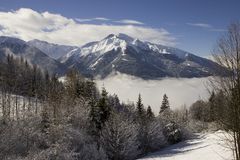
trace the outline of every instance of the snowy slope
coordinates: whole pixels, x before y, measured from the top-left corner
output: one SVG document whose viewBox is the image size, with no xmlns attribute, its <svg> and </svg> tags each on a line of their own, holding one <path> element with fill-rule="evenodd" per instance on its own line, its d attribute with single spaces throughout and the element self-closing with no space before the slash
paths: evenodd
<svg viewBox="0 0 240 160">
<path fill-rule="evenodd" d="M 143 160 L 231 160 L 232 158 L 232 152 L 230 151 L 222 140 L 226 136 L 224 132 L 220 131 L 218 131 L 218 132 L 199 135 L 194 139 L 174 145 L 164 149 L 163 150 L 149 155 L 144 158 L 140 159 Z"/>
<path fill-rule="evenodd" d="M 36 39 L 32 40 L 27 42 L 28 45 L 33 46 L 39 49 L 43 52 L 47 54 L 49 56 L 55 59 L 57 59 L 63 56 L 72 50 L 79 48 L 74 46 L 61 45 L 50 43 L 49 43 L 45 41 L 41 41 Z"/>
<path fill-rule="evenodd" d="M 36 114 L 40 114 L 42 110 L 42 103 L 38 100 L 34 98 L 30 98 L 31 101 L 29 105 L 29 98 L 20 95 L 12 94 L 6 94 L 5 96 L 10 100 L 9 103 L 11 112 L 10 113 L 10 117 L 14 119 L 17 119 L 16 114 L 17 116 L 16 112 L 18 112 L 18 118 L 23 118 L 25 116 L 29 116 L 29 113 Z M 0 95 L 0 99 L 1 103 L 3 101 L 2 98 L 3 97 L 1 93 Z M 2 108 L 0 111 L 0 114 L 2 114 Z M 16 108 L 16 103 L 18 104 L 17 107 L 17 111 Z"/>
<path fill-rule="evenodd" d="M 124 49 L 125 50 L 128 43 L 129 43 L 130 45 L 133 40 L 132 38 L 127 36 L 127 35 L 120 34 L 118 35 L 110 35 L 97 43 L 93 44 L 95 45 L 86 46 L 82 47 L 82 55 L 85 55 L 83 56 L 93 53 L 95 53 L 100 55 L 112 50 L 117 50 L 117 48 L 121 48 L 124 53 Z"/>
</svg>

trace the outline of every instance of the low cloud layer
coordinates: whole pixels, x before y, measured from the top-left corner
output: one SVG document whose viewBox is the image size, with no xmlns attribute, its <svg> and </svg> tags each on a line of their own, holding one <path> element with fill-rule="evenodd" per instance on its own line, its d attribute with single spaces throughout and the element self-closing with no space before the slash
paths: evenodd
<svg viewBox="0 0 240 160">
<path fill-rule="evenodd" d="M 173 110 L 174 109 L 178 108 L 184 105 L 190 106 L 194 102 L 199 99 L 206 99 L 209 95 L 207 90 L 207 86 L 208 78 L 190 78 L 192 79 L 184 78 L 165 78 L 161 80 L 150 80 L 146 81 L 139 78 L 121 74 L 114 75 L 116 76 L 111 76 L 103 80 L 97 80 L 97 84 L 100 89 L 103 85 L 110 94 L 115 94 L 114 93 L 118 95 L 121 101 L 127 102 L 131 101 L 137 102 L 138 94 L 141 93 L 144 105 L 151 105 L 156 115 L 159 111 L 163 95 L 166 93 L 169 98 L 170 104 Z"/>
<path fill-rule="evenodd" d="M 73 19 L 65 17 L 59 14 L 52 13 L 46 12 L 38 12 L 31 9 L 26 8 L 22 8 L 15 11 L 11 11 L 7 12 L 3 11 L 0 12 L 0 35 L 17 37 L 27 41 L 27 40 L 38 39 L 60 44 L 73 45 L 81 46 L 82 45 L 89 42 L 99 40 L 105 37 L 110 34 L 124 33 L 139 39 L 156 43 L 160 43 L 164 45 L 174 46 L 176 41 L 174 37 L 166 30 L 162 28 L 155 28 L 149 27 L 145 25 L 138 25 L 142 23 L 142 22 L 131 20 L 120 20 L 121 24 L 114 23 L 112 24 L 105 24 L 109 19 L 102 17 L 93 18 L 97 20 L 104 23 L 102 24 L 88 24 L 87 22 L 93 19 Z"/>
</svg>

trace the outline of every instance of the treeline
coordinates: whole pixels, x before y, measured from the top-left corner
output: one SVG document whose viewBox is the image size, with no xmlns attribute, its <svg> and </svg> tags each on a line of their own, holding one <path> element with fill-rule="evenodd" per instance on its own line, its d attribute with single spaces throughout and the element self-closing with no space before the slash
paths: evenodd
<svg viewBox="0 0 240 160">
<path fill-rule="evenodd" d="M 57 75 L 50 75 L 46 72 L 42 72 L 37 66 L 31 65 L 26 61 L 22 59 L 15 59 L 11 56 L 8 56 L 6 61 L 0 64 L 1 113 L 0 134 L 0 155 L 1 159 L 21 159 L 28 160 L 33 159 L 40 160 L 44 159 L 69 160 L 73 159 L 90 160 L 104 160 L 108 159 L 115 160 L 131 160 L 153 151 L 158 150 L 169 144 L 176 143 L 189 136 L 188 128 L 189 122 L 188 110 L 172 111 L 170 107 L 167 95 L 164 95 L 159 114 L 155 116 L 150 106 L 146 107 L 143 105 L 141 95 L 139 95 L 138 100 L 135 104 L 127 104 L 121 103 L 116 95 L 108 95 L 107 91 L 103 88 L 100 92 L 96 87 L 94 81 L 83 78 L 76 70 L 70 70 L 67 74 L 63 82 L 59 81 Z"/>
<path fill-rule="evenodd" d="M 189 109 L 190 115 L 192 119 L 198 120 L 204 122 L 215 122 L 219 120 L 222 116 L 223 115 L 224 107 L 223 107 L 226 103 L 226 97 L 221 90 L 215 93 L 214 91 L 213 91 L 208 99 L 204 101 L 205 100 L 199 100 L 192 104 Z"/>
<path fill-rule="evenodd" d="M 41 70 L 35 65 L 30 65 L 27 61 L 22 58 L 15 58 L 11 55 L 8 55 L 6 61 L 1 62 L 0 65 L 1 70 L 0 75 L 1 79 L 0 80 L 1 91 L 13 94 L 15 94 L 32 97 L 36 97 L 40 99 L 42 99 L 45 95 L 47 87 L 46 85 L 48 84 L 50 80 L 50 76 L 47 72 L 43 74 Z"/>
<path fill-rule="evenodd" d="M 32 65 L 22 58 L 15 58 L 11 55 L 8 55 L 5 61 L 0 62 L 0 87 L 1 95 L 0 93 L 1 100 L 2 122 L 5 123 L 11 119 L 18 119 L 25 116 L 25 111 L 31 112 L 35 111 L 35 114 L 39 114 L 42 108 L 39 104 L 48 100 L 51 96 L 54 91 L 59 90 L 59 91 L 64 88 L 63 84 L 59 82 L 56 75 L 49 75 L 48 72 L 44 72 L 39 68 L 35 65 Z"/>
</svg>

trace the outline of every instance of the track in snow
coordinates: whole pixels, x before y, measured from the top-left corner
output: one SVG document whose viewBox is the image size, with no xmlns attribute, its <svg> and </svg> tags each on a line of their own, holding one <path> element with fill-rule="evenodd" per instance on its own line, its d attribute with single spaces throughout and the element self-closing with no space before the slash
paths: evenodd
<svg viewBox="0 0 240 160">
<path fill-rule="evenodd" d="M 212 133 L 200 134 L 196 135 L 196 138 L 182 142 L 179 143 L 165 148 L 161 151 L 150 154 L 147 156 L 143 158 L 140 159 L 143 160 L 231 160 L 232 158 L 232 153 L 223 140 L 227 136 L 221 131 L 217 131 L 219 132 Z"/>
</svg>

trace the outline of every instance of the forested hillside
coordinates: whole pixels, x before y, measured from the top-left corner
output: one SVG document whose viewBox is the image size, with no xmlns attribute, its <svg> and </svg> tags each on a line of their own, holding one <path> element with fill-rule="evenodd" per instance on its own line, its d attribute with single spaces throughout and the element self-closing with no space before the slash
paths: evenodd
<svg viewBox="0 0 240 160">
<path fill-rule="evenodd" d="M 167 95 L 164 95 L 159 115 L 155 116 L 150 106 L 144 107 L 140 93 L 136 104 L 129 104 L 121 103 L 116 95 L 108 95 L 107 91 L 103 88 L 99 91 L 92 80 L 86 79 L 75 70 L 71 70 L 67 73 L 65 82 L 59 82 L 57 75 L 49 75 L 47 71 L 40 70 L 37 66 L 33 66 L 23 59 L 15 59 L 11 56 L 7 56 L 7 62 L 1 62 L 0 75 L 0 87 L 1 91 L 0 98 L 1 119 L 0 128 L 0 155 L 1 159 L 84 159 L 122 159 L 134 159 L 152 151 L 158 150 L 167 145 L 179 142 L 190 135 L 189 122 L 188 110 L 184 109 L 180 111 L 172 111 L 170 107 Z"/>
</svg>

